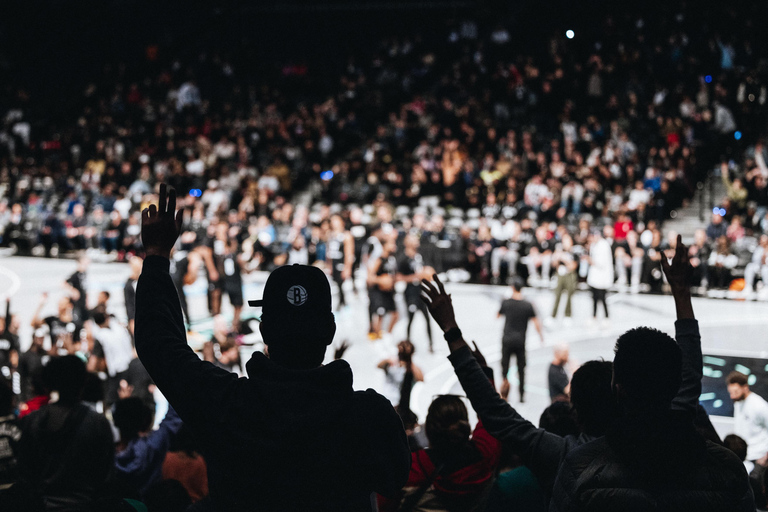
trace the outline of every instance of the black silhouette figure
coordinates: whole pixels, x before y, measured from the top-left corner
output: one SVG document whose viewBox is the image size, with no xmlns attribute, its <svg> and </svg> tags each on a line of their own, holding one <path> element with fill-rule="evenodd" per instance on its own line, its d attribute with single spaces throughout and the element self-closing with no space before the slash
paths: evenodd
<svg viewBox="0 0 768 512">
<path fill-rule="evenodd" d="M 301 265 L 280 267 L 268 277 L 262 300 L 250 302 L 263 308 L 261 331 L 270 356 L 257 352 L 246 365 L 249 377 L 244 379 L 202 360 L 188 347 L 179 299 L 168 271 L 170 252 L 182 225 L 182 212 L 175 214 L 176 194 L 161 184 L 158 206 L 152 205 L 142 213 L 142 238 L 147 254 L 137 288 L 136 307 L 136 345 L 139 356 L 155 382 L 197 438 L 207 461 L 211 503 L 216 511 L 269 510 L 371 510 L 373 492 L 391 496 L 405 484 L 411 463 L 407 440 L 399 418 L 387 400 L 373 391 L 355 392 L 352 388 L 352 373 L 348 364 L 341 360 L 322 365 L 326 348 L 332 341 L 335 331 L 329 282 L 320 269 Z"/>
<path fill-rule="evenodd" d="M 685 482 L 691 485 L 688 498 L 700 508 L 691 508 L 678 491 L 682 483 L 674 472 L 667 472 L 669 497 L 679 508 L 669 508 L 661 501 L 661 509 L 642 501 L 635 503 L 604 503 L 604 508 L 591 508 L 593 503 L 576 502 L 588 510 L 747 510 L 742 505 L 750 500 L 741 491 L 747 485 L 746 474 L 709 442 L 702 439 L 692 425 L 698 410 L 698 398 L 701 392 L 702 360 L 698 325 L 694 317 L 688 284 L 692 270 L 685 245 L 679 239 L 671 265 L 662 257 L 662 267 L 672 288 L 678 319 L 675 326 L 677 342 L 665 335 L 661 342 L 672 346 L 670 352 L 677 355 L 677 365 L 663 367 L 667 377 L 664 400 L 654 402 L 656 408 L 638 415 L 646 429 L 640 431 L 649 435 L 643 451 L 634 454 L 640 458 L 654 452 L 658 457 L 657 464 L 672 467 L 680 458 L 675 454 L 689 456 L 682 463 L 688 470 L 687 478 L 700 477 L 698 483 Z M 611 450 L 605 443 L 627 419 L 627 407 L 621 419 L 616 407 L 627 402 L 616 399 L 611 362 L 589 361 L 576 371 L 571 382 L 571 400 L 577 416 L 581 434 L 561 437 L 536 427 L 526 420 L 497 394 L 471 353 L 456 322 L 450 296 L 435 275 L 435 284 L 425 280 L 422 287 L 430 312 L 443 330 L 451 352 L 449 357 L 464 389 L 487 430 L 514 450 L 539 480 L 545 493 L 550 494 L 562 462 L 571 453 L 577 454 L 600 443 L 600 448 L 578 461 L 589 463 Z M 641 376 L 640 388 L 649 393 L 658 388 L 661 355 L 651 351 Z M 622 494 L 633 496 L 635 492 L 650 499 L 656 490 L 641 479 L 642 475 L 633 475 L 620 483 L 633 490 Z M 563 498 L 577 500 L 582 489 L 565 487 L 577 481 L 569 481 L 555 490 L 557 497 L 552 506 L 572 511 L 573 503 L 559 503 Z M 659 450 L 669 448 L 667 441 L 686 436 L 697 439 L 696 443 L 680 442 L 674 449 L 692 448 L 689 452 Z M 702 481 L 713 493 L 713 503 L 722 506 L 703 506 Z M 602 481 L 603 471 L 633 469 L 620 466 L 597 468 L 592 485 Z M 596 489 L 594 496 L 621 497 L 622 493 L 613 489 L 602 494 Z M 658 331 L 647 330 L 639 337 L 656 339 Z M 577 471 L 560 472 L 569 477 L 579 476 Z M 719 460 L 726 466 L 705 466 Z M 711 470 L 709 481 L 701 471 Z M 635 442 L 630 435 L 624 442 Z M 697 464 L 703 464 L 705 469 L 699 470 Z"/>
</svg>

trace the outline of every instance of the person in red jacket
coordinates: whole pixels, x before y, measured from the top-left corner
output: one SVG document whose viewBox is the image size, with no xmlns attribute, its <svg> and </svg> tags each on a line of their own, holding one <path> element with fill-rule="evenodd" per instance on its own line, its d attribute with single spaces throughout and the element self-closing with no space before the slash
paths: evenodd
<svg viewBox="0 0 768 512">
<path fill-rule="evenodd" d="M 453 395 L 439 395 L 430 405 L 425 425 L 426 434 L 429 441 L 429 448 L 414 452 L 409 476 L 400 499 L 379 499 L 379 512 L 401 511 L 427 508 L 431 510 L 472 510 L 491 483 L 501 452 L 501 444 L 487 432 L 480 421 L 471 433 L 467 410 L 460 397 Z"/>
</svg>

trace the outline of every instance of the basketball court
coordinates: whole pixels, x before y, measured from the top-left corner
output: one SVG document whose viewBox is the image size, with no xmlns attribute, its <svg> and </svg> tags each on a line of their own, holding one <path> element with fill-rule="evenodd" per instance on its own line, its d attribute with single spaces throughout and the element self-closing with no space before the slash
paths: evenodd
<svg viewBox="0 0 768 512">
<path fill-rule="evenodd" d="M 598 358 L 612 360 L 614 339 L 629 328 L 646 325 L 674 334 L 675 309 L 672 296 L 613 294 L 609 296 L 610 322 L 591 323 L 591 297 L 587 291 L 574 294 L 573 323 L 568 325 L 560 319 L 545 328 L 545 344 L 541 344 L 533 326 L 529 326 L 526 403 L 517 402 L 516 367 L 512 362 L 510 375 L 513 386 L 510 400 L 523 416 L 537 424 L 540 414 L 549 403 L 546 378 L 554 344 L 569 343 L 572 358 L 579 363 Z M 693 298 L 694 309 L 702 331 L 705 373 L 702 403 L 713 415 L 713 422 L 723 436 L 732 431 L 732 406 L 725 391 L 724 378 L 733 368 L 749 372 L 758 392 L 768 398 L 768 303 L 702 298 Z M 31 336 L 30 321 L 44 291 L 50 293 L 41 315 L 55 314 L 57 301 L 64 293 L 63 282 L 77 268 L 74 260 L 8 257 L 0 259 L 0 290 L 12 299 L 12 311 L 21 317 L 23 350 Z M 347 293 L 349 305 L 337 312 L 337 333 L 334 346 L 346 339 L 350 346 L 345 355 L 354 371 L 356 389 L 381 388 L 384 373 L 375 366 L 380 360 L 395 356 L 395 344 L 406 337 L 407 316 L 402 298 L 398 296 L 401 318 L 391 334 L 376 342 L 368 339 L 367 299 L 362 280 L 357 279 L 359 294 Z M 452 295 L 457 319 L 466 340 L 475 340 L 498 378 L 500 374 L 500 339 L 504 320 L 496 317 L 500 302 L 509 292 L 509 287 L 447 283 L 446 288 Z M 422 422 L 434 394 L 464 394 L 447 359 L 448 350 L 438 326 L 432 322 L 435 354 L 429 354 L 424 318 L 418 313 L 412 328 L 412 340 L 416 347 L 414 362 L 424 370 L 425 382 L 416 384 L 412 397 L 412 407 Z M 87 283 L 89 292 L 108 291 L 111 295 L 109 311 L 124 320 L 123 287 L 129 273 L 128 264 L 93 262 L 89 268 Z M 200 333 L 197 342 L 210 336 L 212 324 L 206 309 L 206 282 L 202 277 L 187 289 L 194 329 Z M 551 313 L 554 297 L 550 290 L 525 289 L 524 294 L 543 318 Z M 260 298 L 266 272 L 245 276 L 245 299 Z M 244 359 L 261 346 L 258 333 L 250 336 L 255 345 L 244 348 Z M 256 318 L 261 311 L 245 307 L 244 319 Z M 231 319 L 231 309 L 225 298 L 222 310 Z M 249 323 L 258 332 L 256 319 Z"/>
</svg>

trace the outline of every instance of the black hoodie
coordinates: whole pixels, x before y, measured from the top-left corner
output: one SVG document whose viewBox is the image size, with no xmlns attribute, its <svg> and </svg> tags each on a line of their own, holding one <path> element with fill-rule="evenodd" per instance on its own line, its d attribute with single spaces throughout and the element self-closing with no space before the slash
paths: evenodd
<svg viewBox="0 0 768 512">
<path fill-rule="evenodd" d="M 151 256 L 146 259 L 137 289 L 135 338 L 139 357 L 153 379 L 183 420 L 193 428 L 208 465 L 209 489 L 216 512 L 250 510 L 354 511 L 369 510 L 371 492 L 390 496 L 405 484 L 410 468 L 410 453 L 401 421 L 387 400 L 373 391 L 352 391 L 352 370 L 344 360 L 309 370 L 293 370 L 278 365 L 257 352 L 246 365 L 249 378 L 241 378 L 200 359 L 187 345 L 179 300 L 168 271 L 169 263 L 165 258 Z"/>
</svg>

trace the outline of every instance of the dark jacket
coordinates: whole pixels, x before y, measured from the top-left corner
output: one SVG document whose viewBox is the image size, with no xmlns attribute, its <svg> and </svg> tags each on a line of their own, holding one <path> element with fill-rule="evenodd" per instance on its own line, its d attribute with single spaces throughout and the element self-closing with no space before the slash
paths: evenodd
<svg viewBox="0 0 768 512">
<path fill-rule="evenodd" d="M 580 446 L 597 438 L 584 434 L 562 437 L 537 427 L 523 417 L 507 402 L 500 397 L 473 356 L 467 346 L 449 356 L 461 384 L 483 424 L 489 433 L 509 446 L 538 479 L 545 494 L 550 495 L 560 465 L 568 453 Z M 675 324 L 677 341 L 683 354 L 683 371 L 681 388 L 673 401 L 673 408 L 693 418 L 701 391 L 702 361 L 700 337 L 697 320 L 678 320 Z"/>
<path fill-rule="evenodd" d="M 734 454 L 725 448 L 702 438 L 694 428 L 690 418 L 671 412 L 659 418 L 624 418 L 604 437 L 580 447 L 569 454 L 562 465 L 553 490 L 550 512 L 583 511 L 602 511 L 643 512 L 658 511 L 681 512 L 755 512 L 753 497 L 744 466 Z"/>
<path fill-rule="evenodd" d="M 48 405 L 21 419 L 22 432 L 19 455 L 22 476 L 42 498 L 48 511 L 89 511 L 91 504 L 103 489 L 113 472 L 114 460 L 114 447 L 112 431 L 107 419 L 82 403 L 70 408 L 57 403 Z"/>
<path fill-rule="evenodd" d="M 342 359 L 311 370 L 293 370 L 275 364 L 258 351 L 246 365 L 249 378 L 241 378 L 200 359 L 187 345 L 179 299 L 168 271 L 169 260 L 151 255 L 145 261 L 136 296 L 136 347 L 142 363 L 184 422 L 192 428 L 207 462 L 211 500 L 217 511 L 266 510 L 356 510 L 370 510 L 372 491 L 391 496 L 405 484 L 410 466 L 410 453 L 401 421 L 387 400 L 373 391 L 352 391 L 352 370 Z"/>
</svg>

